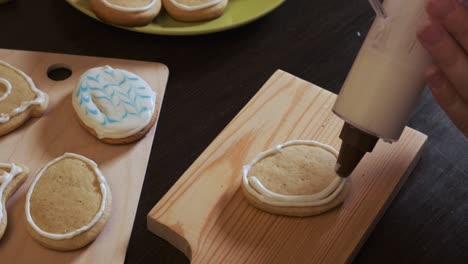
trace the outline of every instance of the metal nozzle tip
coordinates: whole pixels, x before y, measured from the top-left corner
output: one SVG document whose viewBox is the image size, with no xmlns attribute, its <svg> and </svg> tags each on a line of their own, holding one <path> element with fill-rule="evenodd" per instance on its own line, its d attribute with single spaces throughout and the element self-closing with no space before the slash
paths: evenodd
<svg viewBox="0 0 468 264">
<path fill-rule="evenodd" d="M 355 148 L 352 146 L 347 144 L 343 144 L 341 147 L 337 162 L 335 166 L 335 170 L 338 175 L 343 178 L 349 177 L 354 170 L 357 166 L 365 154 L 367 152 L 360 151 L 359 149 Z"/>
<path fill-rule="evenodd" d="M 341 164 L 337 162 L 335 165 L 335 170 L 336 172 L 340 170 Z"/>
<path fill-rule="evenodd" d="M 348 174 L 343 174 L 343 170 L 341 170 L 341 164 L 337 162 L 335 166 L 335 171 L 338 175 L 339 177 L 344 178 L 348 177 L 350 175 Z"/>
<path fill-rule="evenodd" d="M 338 175 L 343 178 L 349 177 L 362 159 L 366 153 L 372 151 L 378 140 L 378 138 L 374 136 L 368 134 L 357 129 L 346 123 L 345 124 L 341 132 L 340 137 L 343 140 L 340 150 L 335 167 L 335 170 Z"/>
</svg>

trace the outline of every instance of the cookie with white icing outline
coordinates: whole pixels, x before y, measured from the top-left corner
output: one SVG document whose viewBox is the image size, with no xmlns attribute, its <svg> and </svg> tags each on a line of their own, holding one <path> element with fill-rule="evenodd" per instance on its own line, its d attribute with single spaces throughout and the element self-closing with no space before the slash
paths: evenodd
<svg viewBox="0 0 468 264">
<path fill-rule="evenodd" d="M 157 119 L 158 113 L 156 107 L 157 93 L 151 88 L 147 82 L 137 75 L 122 69 L 114 69 L 109 66 L 93 68 L 87 71 L 82 75 L 76 88 L 72 96 L 73 106 L 81 124 L 93 135 L 102 141 L 111 144 L 124 144 L 133 142 L 142 138 L 153 126 Z"/>
<path fill-rule="evenodd" d="M 149 24 L 159 13 L 161 9 L 161 0 L 91 0 L 91 8 L 96 15 L 102 20 L 108 23 L 123 26 L 130 27 L 143 26 Z"/>
<path fill-rule="evenodd" d="M 24 166 L 11 163 L 0 163 L 0 241 L 3 236 L 7 226 L 7 218 L 6 203 L 9 198 L 25 181 L 27 177 L 28 168 Z"/>
<path fill-rule="evenodd" d="M 94 241 L 101 232 L 109 218 L 112 204 L 111 192 L 106 180 L 95 162 L 83 156 L 71 153 L 67 153 L 55 159 L 44 166 L 34 179 L 26 196 L 26 205 L 25 205 L 27 228 L 32 237 L 42 245 L 50 249 L 65 251 L 78 249 Z"/>
<path fill-rule="evenodd" d="M 163 5 L 165 9 L 174 19 L 187 22 L 191 22 L 211 20 L 216 18 L 222 15 L 228 4 L 228 0 L 162 0 Z"/>
<path fill-rule="evenodd" d="M 30 77 L 20 70 L 5 62 L 0 61 L 0 136 L 7 134 L 24 124 L 30 117 L 39 117 L 44 113 L 48 105 L 48 96 L 42 91 L 37 88 Z"/>
<path fill-rule="evenodd" d="M 249 202 L 256 207 L 264 211 L 275 214 L 301 217 L 317 215 L 330 210 L 342 204 L 346 197 L 349 187 L 347 180 L 340 178 L 335 172 L 334 168 L 338 153 L 334 148 L 311 140 L 295 140 L 287 142 L 267 151 L 261 153 L 249 164 L 243 167 L 242 190 Z"/>
</svg>

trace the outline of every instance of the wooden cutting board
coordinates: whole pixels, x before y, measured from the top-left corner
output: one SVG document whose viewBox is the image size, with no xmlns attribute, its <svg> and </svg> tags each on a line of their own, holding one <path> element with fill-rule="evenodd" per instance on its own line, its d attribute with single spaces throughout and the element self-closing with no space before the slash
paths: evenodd
<svg viewBox="0 0 468 264">
<path fill-rule="evenodd" d="M 43 117 L 29 120 L 26 124 L 14 132 L 0 138 L 0 161 L 26 164 L 31 169 L 28 180 L 7 203 L 8 221 L 7 231 L 0 243 L 0 263 L 36 263 L 40 261 L 47 263 L 123 263 L 131 232 L 155 132 L 156 126 L 138 143 L 121 146 L 108 145 L 97 140 L 82 128 L 75 117 L 71 101 L 71 94 L 81 74 L 89 68 L 106 65 L 131 71 L 139 75 L 147 81 L 158 94 L 157 101 L 157 109 L 160 110 L 169 73 L 167 67 L 158 63 L 45 53 L 7 50 L 0 50 L 0 59 L 17 67 L 31 76 L 37 87 L 48 93 L 50 100 L 49 108 Z M 99 166 L 109 183 L 113 197 L 111 217 L 104 230 L 94 243 L 83 249 L 65 253 L 49 250 L 36 243 L 26 230 L 24 205 L 25 195 L 33 177 L 49 161 L 65 153 L 63 152 L 74 152 L 93 159 Z M 50 66 L 56 64 L 67 65 L 72 71 L 71 77 L 63 81 L 53 81 L 46 76 Z"/>
<path fill-rule="evenodd" d="M 315 139 L 339 149 L 340 143 L 338 136 L 343 122 L 331 112 L 336 95 L 282 71 L 277 71 L 249 103 L 212 143 L 148 214 L 148 228 L 157 235 L 167 240 L 182 251 L 194 263 L 343 263 L 351 260 L 372 229 L 415 165 L 426 140 L 426 136 L 407 127 L 399 143 L 392 144 L 379 142 L 372 154 L 366 156 L 351 177 L 351 190 L 342 207 L 316 217 L 302 218 L 283 217 L 265 213 L 249 205 L 240 188 L 242 166 L 252 160 L 256 154 L 288 140 L 297 139 Z"/>
</svg>

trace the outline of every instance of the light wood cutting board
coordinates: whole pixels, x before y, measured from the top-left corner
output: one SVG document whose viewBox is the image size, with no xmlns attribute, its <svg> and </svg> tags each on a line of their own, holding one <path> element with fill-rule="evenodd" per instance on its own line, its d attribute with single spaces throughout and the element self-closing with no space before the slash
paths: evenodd
<svg viewBox="0 0 468 264">
<path fill-rule="evenodd" d="M 343 263 L 351 260 L 402 184 L 416 163 L 426 140 L 426 136 L 407 127 L 399 143 L 392 144 L 378 143 L 372 155 L 367 155 L 350 178 L 351 190 L 342 207 L 319 216 L 306 218 L 283 217 L 265 213 L 249 205 L 240 188 L 242 166 L 248 163 L 260 152 L 291 139 L 315 139 L 339 149 L 340 143 L 338 136 L 343 123 L 331 111 L 336 95 L 284 72 L 278 70 L 249 103 L 212 143 L 148 214 L 148 228 L 157 235 L 167 240 L 187 255 L 193 263 Z"/>
<path fill-rule="evenodd" d="M 108 145 L 97 140 L 82 128 L 75 117 L 71 101 L 71 94 L 81 74 L 89 68 L 106 65 L 126 69 L 139 75 L 147 81 L 158 94 L 157 107 L 159 113 L 161 106 L 169 73 L 166 66 L 157 63 L 45 53 L 7 50 L 0 50 L 0 59 L 17 67 L 31 76 L 37 87 L 48 93 L 50 100 L 49 108 L 43 117 L 29 120 L 26 124 L 14 132 L 0 138 L 0 161 L 26 164 L 31 169 L 28 180 L 7 203 L 8 221 L 7 231 L 0 243 L 0 263 L 123 263 L 131 232 L 155 132 L 156 126 L 138 143 L 121 146 Z M 32 179 L 43 165 L 65 152 L 74 152 L 93 159 L 99 166 L 109 183 L 113 197 L 111 217 L 104 230 L 94 243 L 83 249 L 65 253 L 49 250 L 36 243 L 26 230 L 24 205 L 26 193 Z M 48 67 L 55 64 L 65 64 L 74 72 L 69 79 L 62 81 L 52 81 L 47 76 Z"/>
</svg>

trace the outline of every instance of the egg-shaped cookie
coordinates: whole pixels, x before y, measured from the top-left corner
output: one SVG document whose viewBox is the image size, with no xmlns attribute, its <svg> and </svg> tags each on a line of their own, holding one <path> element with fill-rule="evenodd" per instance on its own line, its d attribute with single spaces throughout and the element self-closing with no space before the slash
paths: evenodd
<svg viewBox="0 0 468 264">
<path fill-rule="evenodd" d="M 148 24 L 159 14 L 162 5 L 160 0 L 91 0 L 91 8 L 98 17 L 105 22 L 116 25 L 130 27 L 143 26 Z"/>
<path fill-rule="evenodd" d="M 279 145 L 274 148 L 261 153 L 249 164 L 243 167 L 242 190 L 250 203 L 260 209 L 270 213 L 291 216 L 310 216 L 320 214 L 332 209 L 344 202 L 349 186 L 345 179 L 339 177 L 334 170 L 338 153 L 334 148 L 311 140 L 295 140 Z"/>
<path fill-rule="evenodd" d="M 102 231 L 110 216 L 112 198 L 110 189 L 108 184 L 95 162 L 81 155 L 67 153 L 49 162 L 43 167 L 34 179 L 27 194 L 25 207 L 26 213 L 27 229 L 34 239 L 47 248 L 64 251 L 78 249 L 85 246 L 95 240 Z"/>
<path fill-rule="evenodd" d="M 44 113 L 48 105 L 48 96 L 42 91 L 37 88 L 30 77 L 20 70 L 5 62 L 0 61 L 0 136 L 7 134 L 24 124 L 30 117 L 39 117 Z"/>
<path fill-rule="evenodd" d="M 102 141 L 111 144 L 124 144 L 136 141 L 142 138 L 151 128 L 155 124 L 158 114 L 156 107 L 157 94 L 150 86 L 147 82 L 137 75 L 128 71 L 121 69 L 115 69 L 109 66 L 93 68 L 87 71 L 82 75 L 72 96 L 72 101 L 74 109 L 82 125 L 93 135 Z"/>
<path fill-rule="evenodd" d="M 28 168 L 24 166 L 11 163 L 0 163 L 0 241 L 3 236 L 7 226 L 7 218 L 6 203 L 9 198 L 25 181 L 27 177 Z"/>
<path fill-rule="evenodd" d="M 228 0 L 162 0 L 164 8 L 170 15 L 172 17 L 177 20 L 188 22 L 204 21 L 214 19 L 222 15 L 227 7 Z"/>
</svg>

